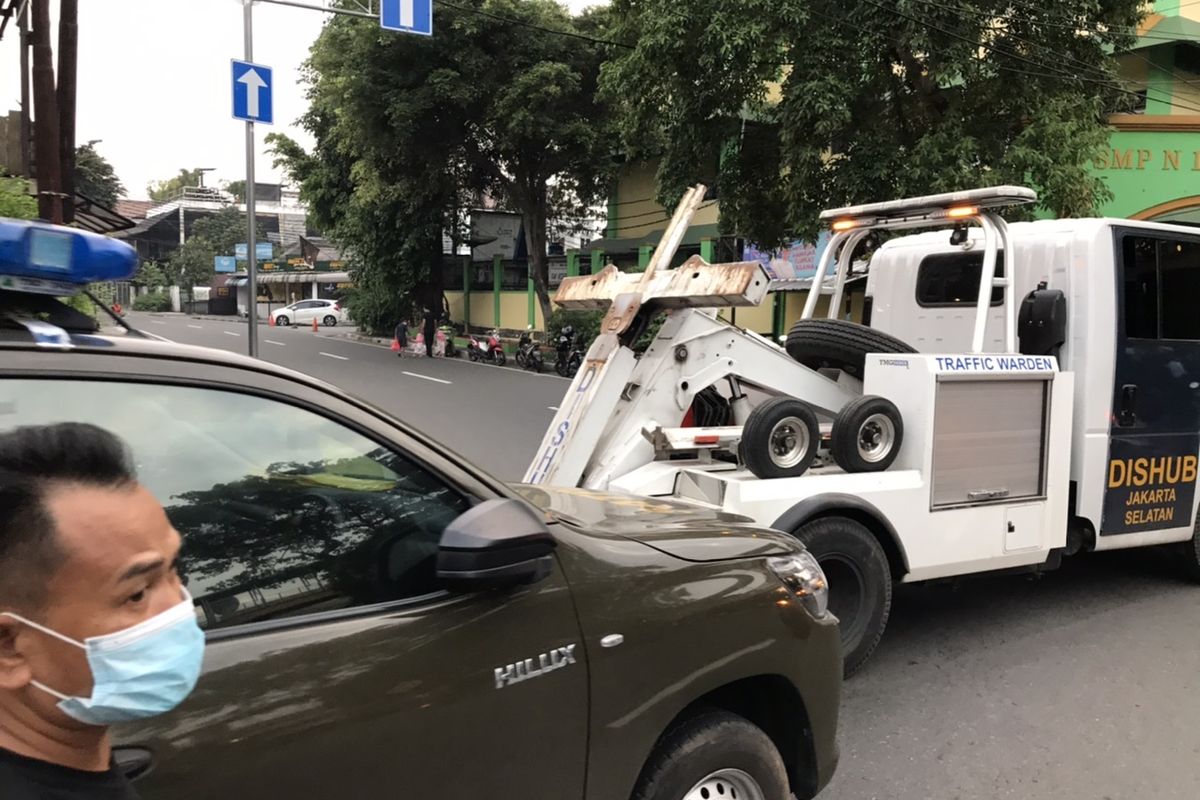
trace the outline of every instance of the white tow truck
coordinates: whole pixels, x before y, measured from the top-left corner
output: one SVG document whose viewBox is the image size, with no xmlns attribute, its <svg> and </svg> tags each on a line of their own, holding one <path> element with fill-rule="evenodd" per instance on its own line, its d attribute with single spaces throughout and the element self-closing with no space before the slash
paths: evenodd
<svg viewBox="0 0 1200 800">
<path fill-rule="evenodd" d="M 815 319 L 816 291 L 782 346 L 717 318 L 718 307 L 755 305 L 765 298 L 769 280 L 757 262 L 710 265 L 695 257 L 673 270 L 666 269 L 705 190 L 700 185 L 686 194 L 645 273 L 625 275 L 611 265 L 598 274 L 564 280 L 554 300 L 567 309 L 607 309 L 601 329 L 528 470 L 525 482 L 664 498 L 717 508 L 797 535 L 817 557 L 829 580 L 831 609 L 841 619 L 846 674 L 863 665 L 885 631 L 893 584 L 1001 570 L 1051 568 L 1074 553 L 1173 543 L 1187 573 L 1200 579 L 1200 526 L 1194 527 L 1200 431 L 1200 230 L 1110 218 L 1006 223 L 998 211 L 1037 200 L 1029 188 L 999 187 L 830 210 L 821 215 L 833 234 L 819 264 L 814 287 L 837 270 L 828 319 Z M 864 325 L 836 319 L 857 246 L 871 230 L 941 229 L 887 240 L 870 258 Z M 644 354 L 630 347 L 657 313 L 667 316 Z"/>
</svg>

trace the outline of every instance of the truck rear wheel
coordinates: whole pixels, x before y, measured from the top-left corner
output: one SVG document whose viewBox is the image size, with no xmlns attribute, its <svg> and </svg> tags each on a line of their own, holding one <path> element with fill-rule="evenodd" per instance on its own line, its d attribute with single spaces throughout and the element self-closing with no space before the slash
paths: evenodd
<svg viewBox="0 0 1200 800">
<path fill-rule="evenodd" d="M 874 395 L 865 395 L 854 400 L 844 406 L 835 419 L 831 433 L 830 450 L 837 464 L 848 472 L 872 472 L 886 470 L 895 460 L 899 453 L 903 437 L 903 422 L 899 411 L 891 401 Z"/>
<path fill-rule="evenodd" d="M 778 397 L 767 400 L 751 412 L 743 428 L 739 451 L 742 462 L 758 478 L 797 477 L 808 469 L 816 455 L 820 440 L 819 424 L 814 411 L 802 401 L 787 397 Z"/>
<path fill-rule="evenodd" d="M 839 369 L 859 378 L 863 377 L 866 354 L 909 353 L 917 352 L 914 348 L 902 341 L 881 331 L 851 321 L 832 319 L 802 319 L 793 324 L 787 338 L 785 349 L 795 360 L 812 369 L 830 368 Z"/>
<path fill-rule="evenodd" d="M 780 800 L 791 795 L 784 761 L 770 738 L 759 728 L 742 717 L 723 711 L 712 711 L 693 718 L 668 733 L 656 748 L 640 777 L 633 798 L 639 800 Z"/>
<path fill-rule="evenodd" d="M 892 597 L 892 576 L 885 552 L 875 536 L 859 522 L 843 517 L 826 517 L 807 523 L 796 532 L 797 537 L 817 560 L 825 573 L 829 588 L 829 610 L 839 619 L 844 676 L 848 678 L 864 665 L 880 641 L 889 616 Z"/>
</svg>

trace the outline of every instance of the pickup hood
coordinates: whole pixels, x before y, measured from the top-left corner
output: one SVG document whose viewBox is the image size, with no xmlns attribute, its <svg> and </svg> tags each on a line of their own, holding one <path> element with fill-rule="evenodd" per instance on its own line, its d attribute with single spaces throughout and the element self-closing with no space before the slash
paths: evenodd
<svg viewBox="0 0 1200 800">
<path fill-rule="evenodd" d="M 713 561 L 787 554 L 800 548 L 799 542 L 786 534 L 757 526 L 750 518 L 671 500 L 567 488 L 514 484 L 513 488 L 527 500 L 555 520 L 590 535 L 619 537 L 634 540 L 678 558 L 691 561 Z"/>
</svg>

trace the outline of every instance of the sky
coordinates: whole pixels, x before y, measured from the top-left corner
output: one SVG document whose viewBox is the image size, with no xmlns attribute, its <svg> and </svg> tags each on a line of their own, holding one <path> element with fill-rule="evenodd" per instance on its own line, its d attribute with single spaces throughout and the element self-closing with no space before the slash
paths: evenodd
<svg viewBox="0 0 1200 800">
<path fill-rule="evenodd" d="M 230 59 L 243 58 L 242 0 L 82 0 L 80 4 L 77 141 L 100 140 L 96 150 L 111 162 L 130 199 L 146 199 L 148 182 L 173 176 L 182 168 L 215 168 L 205 177 L 208 186 L 245 178 L 245 127 L 231 118 Z M 254 8 L 254 61 L 274 69 L 275 125 L 256 125 L 256 178 L 260 183 L 283 180 L 262 145 L 267 132 L 285 132 L 307 147 L 312 140 L 294 124 L 307 108 L 298 72 L 327 15 L 319 12 L 258 2 Z M 15 26 L 10 25 L 0 45 L 0 114 L 20 108 L 19 55 Z M 596 0 L 564 0 L 573 11 L 596 4 Z M 51 0 L 55 44 L 58 2 Z M 436 37 L 437 13 L 435 0 L 434 29 Z"/>
</svg>

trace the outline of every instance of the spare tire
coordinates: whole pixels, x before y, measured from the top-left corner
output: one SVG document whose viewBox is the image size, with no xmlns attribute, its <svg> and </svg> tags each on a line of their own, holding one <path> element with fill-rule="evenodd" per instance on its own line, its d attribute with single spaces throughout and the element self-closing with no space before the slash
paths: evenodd
<svg viewBox="0 0 1200 800">
<path fill-rule="evenodd" d="M 786 350 L 792 357 L 805 366 L 813 369 L 830 368 L 839 369 L 858 378 L 864 376 L 865 358 L 868 353 L 916 353 L 916 349 L 894 337 L 875 329 L 850 321 L 831 319 L 801 319 L 793 325 L 787 337 Z"/>
</svg>

